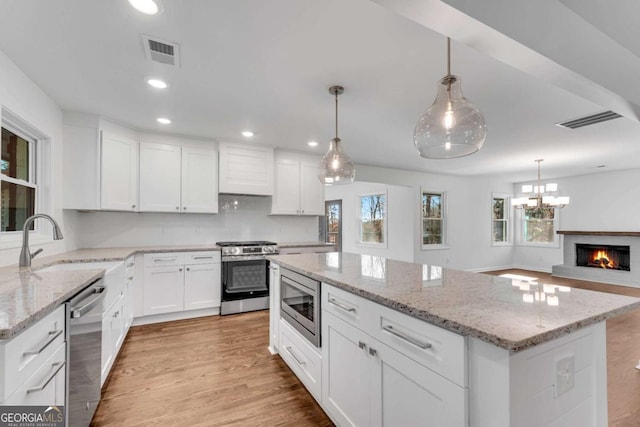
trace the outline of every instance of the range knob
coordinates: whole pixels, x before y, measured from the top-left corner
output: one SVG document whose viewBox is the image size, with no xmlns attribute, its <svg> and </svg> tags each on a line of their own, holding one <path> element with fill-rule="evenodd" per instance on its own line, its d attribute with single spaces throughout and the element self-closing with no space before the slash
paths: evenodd
<svg viewBox="0 0 640 427">
<path fill-rule="evenodd" d="M 274 253 L 275 251 L 275 247 L 273 246 L 264 246 L 262 249 L 263 253 Z"/>
</svg>

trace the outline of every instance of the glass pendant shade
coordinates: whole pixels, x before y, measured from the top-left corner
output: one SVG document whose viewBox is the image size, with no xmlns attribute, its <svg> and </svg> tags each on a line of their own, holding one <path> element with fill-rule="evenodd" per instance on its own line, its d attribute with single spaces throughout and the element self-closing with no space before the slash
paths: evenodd
<svg viewBox="0 0 640 427">
<path fill-rule="evenodd" d="M 453 75 L 448 75 L 439 81 L 437 95 L 434 102 L 421 117 L 417 123 L 414 132 L 414 142 L 415 146 L 422 157 L 434 159 L 443 159 L 461 157 L 476 153 L 482 146 L 487 136 L 487 127 L 482 113 L 462 95 L 460 79 Z"/>
<path fill-rule="evenodd" d="M 323 158 L 320 163 L 320 172 L 319 177 L 322 182 L 327 185 L 344 184 L 352 183 L 355 178 L 355 168 L 353 163 L 347 155 L 342 151 L 339 138 L 335 138 L 330 141 L 330 148 Z"/>
</svg>

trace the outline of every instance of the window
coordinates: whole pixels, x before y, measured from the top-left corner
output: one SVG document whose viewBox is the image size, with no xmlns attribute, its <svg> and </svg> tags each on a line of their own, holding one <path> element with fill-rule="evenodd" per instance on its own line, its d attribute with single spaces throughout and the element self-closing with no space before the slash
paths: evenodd
<svg viewBox="0 0 640 427">
<path fill-rule="evenodd" d="M 386 194 L 374 194 L 372 195 L 365 195 L 360 197 L 360 242 L 367 244 L 386 244 Z"/>
<path fill-rule="evenodd" d="M 428 192 L 423 191 L 422 194 L 422 245 L 423 249 L 431 246 L 440 245 L 444 245 L 444 224 L 445 217 L 444 208 L 444 193 Z"/>
<path fill-rule="evenodd" d="M 337 252 L 341 252 L 341 240 L 342 220 L 341 222 L 342 200 L 325 201 L 325 215 L 326 219 L 325 230 L 325 242 L 334 244 Z"/>
<path fill-rule="evenodd" d="M 36 183 L 35 160 L 36 143 L 34 139 L 30 138 L 11 128 L 3 125 L 2 130 L 0 169 L 0 192 L 1 196 L 0 213 L 0 232 L 13 232 L 22 230 L 26 219 L 35 213 L 37 187 Z M 33 223 L 30 229 L 34 229 Z"/>
<path fill-rule="evenodd" d="M 550 244 L 555 243 L 555 239 L 556 217 L 554 208 L 524 208 L 522 226 L 522 239 L 524 243 L 543 244 Z"/>
<path fill-rule="evenodd" d="M 492 194 L 492 244 L 495 246 L 507 245 L 511 244 L 511 210 L 510 195 Z"/>
</svg>

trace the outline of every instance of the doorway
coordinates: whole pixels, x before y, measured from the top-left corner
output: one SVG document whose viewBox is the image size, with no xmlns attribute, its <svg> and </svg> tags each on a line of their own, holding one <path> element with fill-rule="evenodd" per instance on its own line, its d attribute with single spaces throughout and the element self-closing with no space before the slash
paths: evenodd
<svg viewBox="0 0 640 427">
<path fill-rule="evenodd" d="M 336 251 L 342 252 L 342 200 L 331 200 L 325 202 L 325 216 L 326 220 L 325 229 L 325 242 L 335 244 Z"/>
</svg>

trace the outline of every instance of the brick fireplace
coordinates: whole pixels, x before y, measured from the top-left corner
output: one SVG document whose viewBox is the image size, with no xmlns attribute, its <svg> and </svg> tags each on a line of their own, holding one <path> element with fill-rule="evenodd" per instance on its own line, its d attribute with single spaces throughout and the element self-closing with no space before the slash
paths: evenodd
<svg viewBox="0 0 640 427">
<path fill-rule="evenodd" d="M 557 233 L 563 236 L 563 265 L 552 266 L 552 276 L 563 277 L 636 287 L 640 287 L 640 232 L 586 231 L 558 231 Z"/>
</svg>

